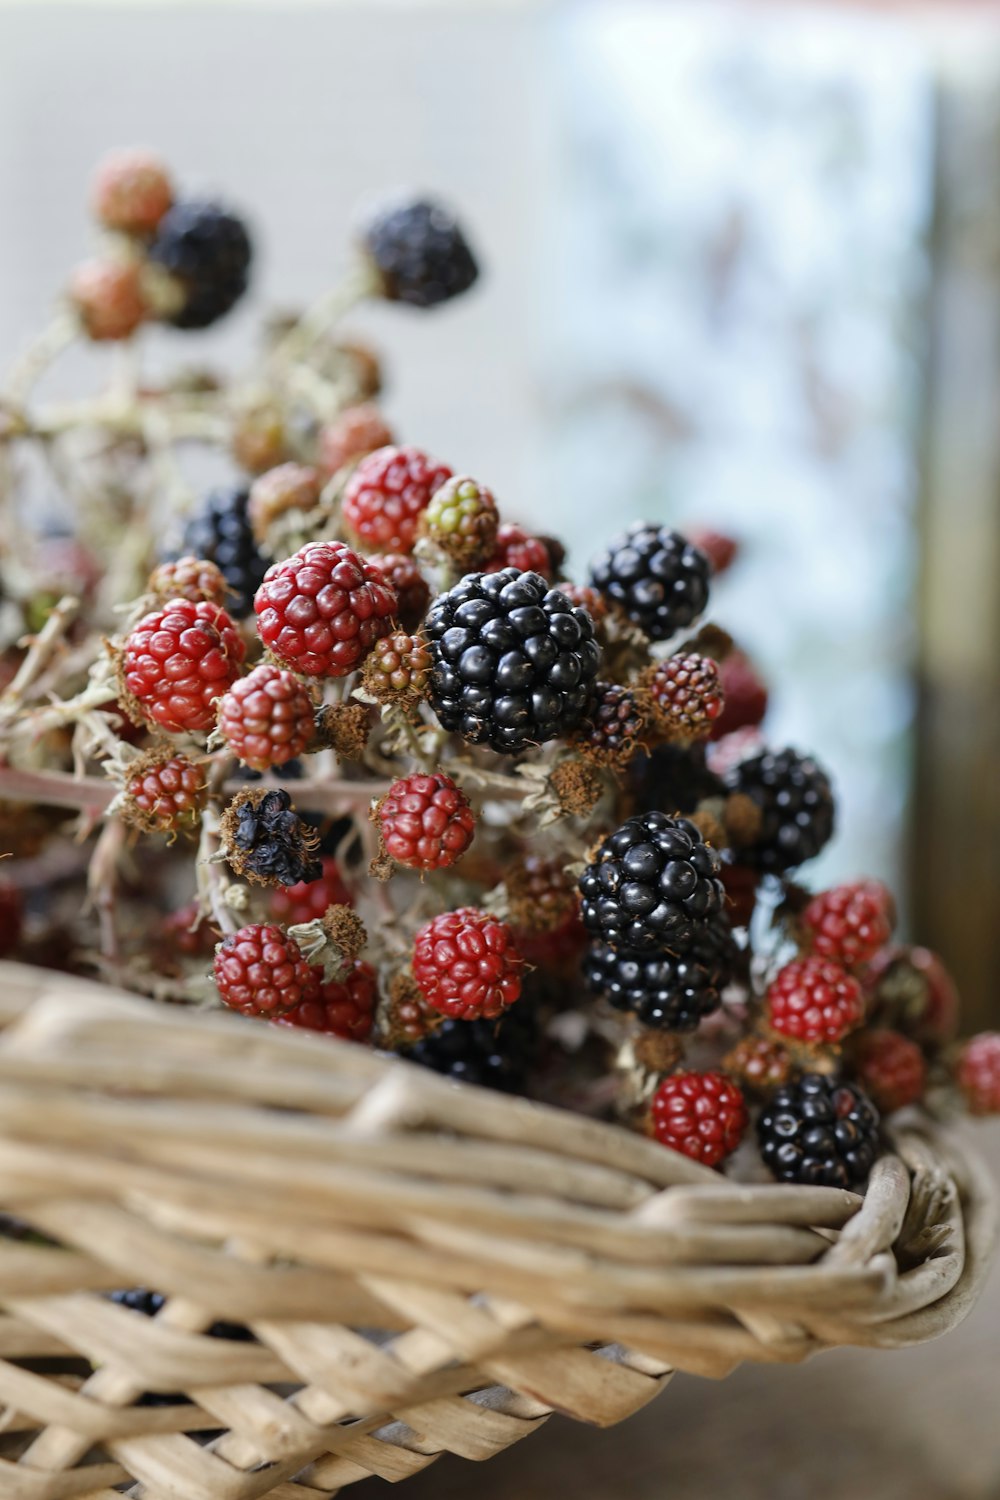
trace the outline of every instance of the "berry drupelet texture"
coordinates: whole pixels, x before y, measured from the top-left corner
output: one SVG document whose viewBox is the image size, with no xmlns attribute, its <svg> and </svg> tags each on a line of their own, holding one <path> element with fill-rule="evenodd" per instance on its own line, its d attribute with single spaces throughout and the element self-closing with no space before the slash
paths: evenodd
<svg viewBox="0 0 1000 1500">
<path fill-rule="evenodd" d="M 179 305 L 168 314 L 168 321 L 180 329 L 201 329 L 209 326 L 229 312 L 246 290 L 252 254 L 250 238 L 241 219 L 215 202 L 187 200 L 175 202 L 159 221 L 149 252 L 150 259 L 168 273 L 180 291 Z"/>
<path fill-rule="evenodd" d="M 308 690 L 291 672 L 270 663 L 262 663 L 233 685 L 218 703 L 218 728 L 229 747 L 245 765 L 259 772 L 287 764 L 305 751 L 314 735 L 314 705 Z"/>
<path fill-rule="evenodd" d="M 310 543 L 287 560 L 274 564 L 267 572 L 254 600 L 261 640 L 284 665 L 311 677 L 343 677 L 361 663 L 376 640 L 389 632 L 397 607 L 396 594 L 382 572 L 340 542 Z"/>
<path fill-rule="evenodd" d="M 524 963 L 507 924 L 476 908 L 462 907 L 436 917 L 419 929 L 414 940 L 413 976 L 425 1000 L 436 1011 L 456 1019 L 495 1018 L 517 1001 L 521 993 Z"/>
<path fill-rule="evenodd" d="M 851 1049 L 853 1069 L 859 1083 L 882 1114 L 888 1114 L 917 1102 L 923 1097 L 927 1082 L 927 1065 L 921 1049 L 912 1039 L 888 1028 L 864 1028 L 854 1040 Z"/>
<path fill-rule="evenodd" d="M 215 563 L 190 555 L 161 563 L 151 572 L 148 584 L 149 592 L 161 599 L 182 598 L 192 602 L 207 601 L 222 605 L 226 603 L 227 587 L 225 578 Z"/>
<path fill-rule="evenodd" d="M 874 1105 L 858 1087 L 820 1074 L 807 1074 L 778 1089 L 762 1111 L 756 1128 L 763 1161 L 775 1177 L 782 1181 L 842 1188 L 862 1186 L 879 1152 L 879 1114 Z"/>
<path fill-rule="evenodd" d="M 88 337 L 95 342 L 116 341 L 130 337 L 146 318 L 148 309 L 143 294 L 139 269 L 133 262 L 111 259 L 95 259 L 82 263 L 73 273 L 68 290 L 69 298 Z"/>
<path fill-rule="evenodd" d="M 362 403 L 347 408 L 321 428 L 319 436 L 319 466 L 328 477 L 373 451 L 394 445 L 394 437 L 380 410 L 374 404 Z"/>
<path fill-rule="evenodd" d="M 428 692 L 433 661 L 428 645 L 421 635 L 412 636 L 402 631 L 394 631 L 375 643 L 364 664 L 363 687 L 379 704 L 398 703 L 411 706 L 422 700 Z"/>
<path fill-rule="evenodd" d="M 676 955 L 665 951 L 644 954 L 616 951 L 603 943 L 594 944 L 584 960 L 583 974 L 592 992 L 603 995 L 617 1009 L 634 1013 L 642 1025 L 662 1030 L 691 1031 L 720 1006 L 722 990 L 732 977 L 734 950 L 730 931 L 724 919 L 718 917 L 699 925 L 685 951 Z"/>
<path fill-rule="evenodd" d="M 804 1043 L 835 1044 L 860 1025 L 864 1017 L 864 996 L 860 983 L 838 964 L 815 955 L 793 961 L 782 968 L 769 985 L 765 1000 L 765 1012 L 771 1028 L 782 1036 Z"/>
<path fill-rule="evenodd" d="M 301 1001 L 293 1010 L 275 1018 L 274 1024 L 295 1027 L 358 1042 L 367 1041 L 371 1034 L 378 997 L 378 984 L 376 972 L 366 961 L 355 959 L 350 973 L 341 981 L 328 981 L 322 984 L 318 998 Z"/>
<path fill-rule="evenodd" d="M 718 666 L 713 660 L 693 652 L 679 652 L 656 664 L 646 679 L 655 728 L 667 739 L 688 742 L 707 738 L 724 710 L 725 695 Z"/>
<path fill-rule="evenodd" d="M 269 911 L 274 921 L 288 926 L 305 923 L 323 917 L 330 905 L 351 905 L 352 898 L 345 884 L 336 858 L 328 854 L 320 857 L 321 873 L 317 880 L 301 881 L 286 887 L 280 887 L 271 893 Z"/>
<path fill-rule="evenodd" d="M 415 559 L 409 554 L 387 554 L 377 553 L 369 556 L 366 560 L 368 564 L 376 568 L 395 590 L 397 601 L 396 619 L 405 631 L 413 632 L 423 620 L 430 602 L 430 588 Z"/>
<path fill-rule="evenodd" d="M 529 1004 L 519 1004 L 498 1020 L 447 1020 L 401 1054 L 406 1058 L 453 1080 L 506 1093 L 525 1093 L 527 1079 L 538 1049 L 537 1017 Z"/>
<path fill-rule="evenodd" d="M 205 803 L 207 791 L 204 769 L 196 765 L 186 755 L 155 751 L 139 757 L 130 769 L 125 785 L 123 816 L 128 823 L 149 832 L 156 831 L 171 834 L 186 825 L 194 825 Z"/>
<path fill-rule="evenodd" d="M 651 1108 L 651 1123 L 654 1136 L 661 1143 L 706 1166 L 715 1167 L 738 1147 L 747 1127 L 748 1112 L 741 1092 L 731 1079 L 718 1072 L 677 1072 L 662 1080 L 653 1097 Z"/>
<path fill-rule="evenodd" d="M 960 1004 L 958 992 L 954 982 L 940 957 L 928 949 L 917 946 L 891 946 L 881 951 L 872 962 L 864 979 L 871 998 L 873 1018 L 876 1022 L 898 1028 L 925 1047 L 937 1049 L 954 1039 L 958 1026 Z"/>
<path fill-rule="evenodd" d="M 752 843 L 739 850 L 740 861 L 768 873 L 778 873 L 795 868 L 819 854 L 833 834 L 835 817 L 834 800 L 828 776 L 813 758 L 802 756 L 790 748 L 777 752 L 768 750 L 740 762 L 725 777 L 727 787 L 752 799 L 761 811 L 760 828 Z"/>
<path fill-rule="evenodd" d="M 228 862 L 244 877 L 263 884 L 289 886 L 318 879 L 323 871 L 315 854 L 318 838 L 311 826 L 303 822 L 294 809 L 288 792 L 281 788 L 240 793 L 223 816 L 221 827 Z"/>
<path fill-rule="evenodd" d="M 718 875 L 719 859 L 692 823 L 658 811 L 632 817 L 605 839 L 580 878 L 583 923 L 593 935 L 615 949 L 644 954 L 652 950 L 682 952 L 690 944 L 701 924 L 721 911 L 724 892 Z"/>
<path fill-rule="evenodd" d="M 125 693 L 144 719 L 171 733 L 206 731 L 215 725 L 215 701 L 237 681 L 246 649 L 229 614 L 217 604 L 174 599 L 143 617 L 127 637 L 121 655 L 120 667 Z"/>
<path fill-rule="evenodd" d="M 366 547 L 404 553 L 411 552 L 417 538 L 419 522 L 432 497 L 452 475 L 451 469 L 415 447 L 390 447 L 379 448 L 360 460 L 344 487 L 342 506 L 344 518 L 352 531 Z"/>
<path fill-rule="evenodd" d="M 756 1095 L 766 1097 L 788 1082 L 792 1069 L 792 1057 L 776 1038 L 752 1033 L 741 1038 L 723 1058 L 723 1067 L 743 1088 Z"/>
<path fill-rule="evenodd" d="M 110 153 L 100 162 L 93 182 L 92 205 L 95 216 L 104 227 L 123 234 L 144 236 L 153 232 L 171 206 L 173 199 L 173 190 L 167 167 L 153 153 L 139 148 L 121 148 Z"/>
<path fill-rule="evenodd" d="M 591 566 L 590 583 L 623 611 L 652 640 L 666 640 L 677 631 L 692 624 L 704 610 L 708 600 L 711 567 L 707 557 L 677 532 L 640 521 L 612 541 Z"/>
<path fill-rule="evenodd" d="M 379 805 L 377 813 L 378 825 L 387 854 L 400 865 L 425 871 L 448 868 L 461 858 L 472 842 L 475 833 L 476 819 L 467 797 L 449 776 L 442 772 L 415 773 L 396 781 Z"/>
<path fill-rule="evenodd" d="M 378 272 L 384 297 L 422 308 L 435 306 L 467 291 L 477 281 L 478 269 L 474 256 L 457 221 L 449 209 L 432 200 L 416 199 L 387 204 L 370 218 L 362 234 L 363 247 Z"/>
<path fill-rule="evenodd" d="M 317 504 L 320 493 L 320 478 L 316 468 L 294 462 L 286 462 L 268 470 L 256 477 L 250 487 L 247 505 L 247 514 L 255 540 L 260 546 L 265 544 L 271 526 L 289 511 L 307 512 Z"/>
<path fill-rule="evenodd" d="M 222 573 L 229 591 L 232 614 L 240 620 L 251 612 L 253 597 L 268 568 L 268 561 L 258 550 L 248 512 L 249 491 L 246 487 L 233 486 L 215 489 L 208 494 L 199 508 L 190 518 L 184 530 L 183 543 L 185 550 L 199 558 L 214 563 Z"/>
<path fill-rule="evenodd" d="M 484 566 L 490 557 L 496 540 L 498 525 L 497 507 L 491 491 L 470 476 L 452 476 L 436 491 L 419 518 L 418 535 L 432 542 L 459 568 L 470 569 Z"/>
<path fill-rule="evenodd" d="M 290 1012 L 301 1004 L 318 1001 L 322 985 L 322 969 L 307 962 L 293 939 L 277 926 L 254 923 L 248 925 L 224 939 L 217 949 L 214 962 L 214 976 L 222 1000 L 229 1007 L 249 1016 L 273 1017 Z"/>
<path fill-rule="evenodd" d="M 630 760 L 636 749 L 646 724 L 646 716 L 636 692 L 628 686 L 599 681 L 594 685 L 585 720 L 574 741 L 581 751 L 597 764 L 612 767 L 622 767 Z"/>
<path fill-rule="evenodd" d="M 423 625 L 434 657 L 430 702 L 442 726 L 472 743 L 485 743 L 498 752 L 514 754 L 572 731 L 585 714 L 600 659 L 590 617 L 539 575 L 508 570 L 493 574 L 470 574 L 434 602 Z"/>
<path fill-rule="evenodd" d="M 512 567 L 524 572 L 536 572 L 551 583 L 556 575 L 549 544 L 542 538 L 532 535 L 517 523 L 505 523 L 500 525 L 496 534 L 492 557 L 485 569 L 486 572 L 497 572 Z"/>
<path fill-rule="evenodd" d="M 955 1078 L 971 1114 L 982 1115 L 1000 1113 L 1000 1032 L 985 1032 L 972 1037 L 960 1050 L 955 1068 Z"/>
<path fill-rule="evenodd" d="M 804 944 L 811 952 L 852 968 L 868 963 L 890 939 L 894 922 L 893 901 L 884 885 L 872 879 L 839 886 L 818 894 L 811 900 L 799 920 Z"/>
</svg>

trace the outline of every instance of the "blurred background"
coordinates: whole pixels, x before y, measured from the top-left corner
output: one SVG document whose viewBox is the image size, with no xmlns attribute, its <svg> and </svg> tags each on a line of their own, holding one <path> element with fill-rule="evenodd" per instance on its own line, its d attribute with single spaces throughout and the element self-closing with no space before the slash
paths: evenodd
<svg viewBox="0 0 1000 1500">
<path fill-rule="evenodd" d="M 300 3 L 64 3 L 0 1 L 0 348 L 8 359 L 35 328 L 89 239 L 85 191 L 94 162 L 113 144 L 149 144 L 167 157 L 186 189 L 218 193 L 251 217 L 259 251 L 254 295 L 197 346 L 199 360 L 235 364 L 250 354 L 263 311 L 299 306 L 337 278 L 359 202 L 402 184 L 429 189 L 456 204 L 486 269 L 477 291 L 428 317 L 386 304 L 363 310 L 351 325 L 384 354 L 391 379 L 385 408 L 401 435 L 491 484 L 506 516 L 564 536 L 577 566 L 631 516 L 716 527 L 740 539 L 742 559 L 717 588 L 712 616 L 738 636 L 773 685 L 769 737 L 817 753 L 836 779 L 841 829 L 814 878 L 880 874 L 902 893 L 906 929 L 942 953 L 962 988 L 969 1030 L 1000 1023 L 1000 19 L 996 3 L 890 5 L 634 0 Z M 946 1346 L 898 1356 L 836 1355 L 814 1373 L 743 1371 L 718 1391 L 686 1379 L 618 1435 L 600 1437 L 557 1426 L 473 1476 L 468 1467 L 437 1465 L 409 1487 L 410 1496 L 530 1496 L 570 1482 L 579 1497 L 733 1495 L 1000 1496 L 1000 1443 L 992 1417 L 998 1306 Z M 67 359 L 52 388 L 102 378 L 100 353 Z M 153 336 L 153 363 L 190 361 L 192 340 L 163 330 Z"/>
</svg>

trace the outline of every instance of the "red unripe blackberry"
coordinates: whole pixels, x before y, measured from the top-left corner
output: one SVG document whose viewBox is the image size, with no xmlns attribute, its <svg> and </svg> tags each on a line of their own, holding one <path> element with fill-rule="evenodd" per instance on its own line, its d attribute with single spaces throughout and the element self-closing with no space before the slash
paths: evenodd
<svg viewBox="0 0 1000 1500">
<path fill-rule="evenodd" d="M 647 686 L 654 709 L 656 726 L 666 738 L 686 741 L 706 739 L 710 734 L 713 726 L 723 712 L 725 696 L 718 665 L 710 658 L 691 652 L 679 652 L 658 663 L 648 675 Z"/>
<path fill-rule="evenodd" d="M 872 960 L 866 978 L 876 1018 L 905 1032 L 923 1045 L 936 1048 L 951 1041 L 957 1030 L 960 1005 L 957 989 L 941 959 L 932 951 L 922 947 L 893 946 L 886 948 Z"/>
<path fill-rule="evenodd" d="M 653 1134 L 663 1144 L 706 1166 L 715 1166 L 734 1151 L 740 1143 L 748 1123 L 748 1113 L 743 1095 L 734 1083 L 721 1072 L 678 1072 L 664 1079 L 653 1096 L 651 1114 Z"/>
<path fill-rule="evenodd" d="M 270 526 L 289 510 L 309 511 L 317 504 L 320 492 L 319 475 L 314 468 L 294 462 L 286 462 L 259 474 L 251 483 L 247 504 L 247 514 L 255 540 L 260 543 L 266 539 Z"/>
<path fill-rule="evenodd" d="M 508 925 L 482 910 L 466 907 L 439 915 L 419 929 L 414 941 L 413 972 L 415 981 L 429 1006 L 447 1016 L 464 1019 L 494 1018 L 516 1002 L 521 993 L 523 962 Z"/>
<path fill-rule="evenodd" d="M 594 684 L 585 722 L 573 739 L 583 753 L 599 765 L 622 768 L 634 754 L 645 726 L 646 719 L 635 692 L 627 686 L 599 681 Z"/>
<path fill-rule="evenodd" d="M 709 559 L 713 575 L 717 577 L 726 572 L 736 559 L 740 550 L 739 544 L 734 538 L 711 529 L 694 527 L 687 529 L 685 533 L 691 544 L 699 549 Z"/>
<path fill-rule="evenodd" d="M 742 651 L 730 651 L 718 665 L 724 697 L 723 711 L 714 722 L 710 738 L 717 740 L 740 729 L 756 727 L 762 722 L 767 712 L 769 695 L 767 687 L 750 660 Z"/>
<path fill-rule="evenodd" d="M 365 1042 L 371 1034 L 378 997 L 377 974 L 370 964 L 355 958 L 353 969 L 343 981 L 328 981 L 323 983 L 316 998 L 301 1001 L 295 1008 L 276 1018 L 273 1024 L 296 1027 L 359 1042 Z"/>
<path fill-rule="evenodd" d="M 20 939 L 23 923 L 23 904 L 20 892 L 13 882 L 0 878 L 0 959 L 9 956 L 15 949 Z"/>
<path fill-rule="evenodd" d="M 888 1028 L 874 1028 L 860 1031 L 852 1046 L 854 1070 L 859 1083 L 883 1114 L 888 1114 L 918 1101 L 923 1097 L 927 1080 L 927 1066 L 922 1051 L 912 1039 Z"/>
<path fill-rule="evenodd" d="M 178 951 L 189 958 L 213 956 L 217 940 L 217 934 L 207 920 L 201 916 L 198 903 L 193 901 L 163 917 L 159 925 L 159 935 L 166 949 L 172 953 Z"/>
<path fill-rule="evenodd" d="M 955 1069 L 955 1078 L 971 1113 L 980 1115 L 1000 1113 L 1000 1032 L 985 1032 L 972 1037 L 961 1049 Z"/>
<path fill-rule="evenodd" d="M 607 618 L 608 608 L 606 601 L 598 591 L 588 585 L 562 581 L 559 586 L 561 591 L 574 605 L 585 609 L 597 626 Z"/>
<path fill-rule="evenodd" d="M 231 452 L 237 463 L 250 474 L 260 474 L 282 464 L 288 457 L 288 436 L 283 415 L 279 407 L 264 401 L 252 405 L 236 414 L 230 441 Z"/>
<path fill-rule="evenodd" d="M 792 961 L 780 970 L 768 988 L 765 1003 L 765 1012 L 772 1029 L 782 1035 L 803 1043 L 837 1043 L 862 1022 L 864 1015 L 863 991 L 857 980 L 837 964 L 819 957 L 808 957 Z"/>
<path fill-rule="evenodd" d="M 196 822 L 206 798 L 206 784 L 204 770 L 184 755 L 153 751 L 136 762 L 125 783 L 125 816 L 127 821 L 145 830 L 172 833 L 184 825 Z"/>
<path fill-rule="evenodd" d="M 322 874 L 319 879 L 279 888 L 271 893 L 269 905 L 270 914 L 274 920 L 288 926 L 303 924 L 323 917 L 330 905 L 351 905 L 353 899 L 344 882 L 336 858 L 328 855 L 321 858 Z"/>
<path fill-rule="evenodd" d="M 403 629 L 412 632 L 422 621 L 430 602 L 430 588 L 415 559 L 409 554 L 373 554 L 366 559 L 369 565 L 376 567 L 396 591 L 398 603 L 397 618 Z"/>
<path fill-rule="evenodd" d="M 440 771 L 432 774 L 416 773 L 396 781 L 378 807 L 377 818 L 386 852 L 398 863 L 409 868 L 424 870 L 444 869 L 453 865 L 469 847 L 475 834 L 476 819 L 466 796 L 450 777 Z"/>
<path fill-rule="evenodd" d="M 263 663 L 233 685 L 219 702 L 218 728 L 230 748 L 244 764 L 259 772 L 285 764 L 305 751 L 314 734 L 314 706 L 308 690 L 291 672 L 269 663 Z"/>
<path fill-rule="evenodd" d="M 346 465 L 372 452 L 393 445 L 393 435 L 382 414 L 374 404 L 365 403 L 346 408 L 332 421 L 323 426 L 319 435 L 319 464 L 326 476 L 331 476 Z"/>
<path fill-rule="evenodd" d="M 792 1068 L 792 1058 L 776 1038 L 750 1034 L 740 1039 L 723 1058 L 723 1068 L 745 1088 L 757 1095 L 765 1097 L 788 1081 Z"/>
<path fill-rule="evenodd" d="M 277 925 L 249 924 L 225 939 L 217 947 L 214 964 L 214 976 L 222 1000 L 229 1007 L 246 1015 L 272 1017 L 288 1013 L 303 1003 L 313 1003 L 319 999 L 322 982 L 322 968 L 311 965 L 305 960 L 295 941 Z"/>
<path fill-rule="evenodd" d="M 173 189 L 166 167 L 156 155 L 140 148 L 122 148 L 109 153 L 99 165 L 93 182 L 92 203 L 96 218 L 109 229 L 132 235 L 145 235 L 153 232 L 173 202 Z"/>
<path fill-rule="evenodd" d="M 361 459 L 345 486 L 342 504 L 344 518 L 353 531 L 367 547 L 394 552 L 411 552 L 415 543 L 420 516 L 434 494 L 452 474 L 452 470 L 415 447 L 385 446 Z"/>
<path fill-rule="evenodd" d="M 433 661 L 428 644 L 420 635 L 411 636 L 402 631 L 394 631 L 377 642 L 365 662 L 363 674 L 364 689 L 381 704 L 396 702 L 413 704 L 425 697 L 429 684 Z"/>
<path fill-rule="evenodd" d="M 542 538 L 531 535 L 516 523 L 505 523 L 499 527 L 492 556 L 485 569 L 486 572 L 495 572 L 514 567 L 523 572 L 536 572 L 551 583 L 555 576 L 552 558 L 549 548 Z"/>
<path fill-rule="evenodd" d="M 810 951 L 851 968 L 867 963 L 889 941 L 894 919 L 892 899 L 884 885 L 874 880 L 864 880 L 851 884 L 845 884 L 818 894 L 811 900 L 800 918 L 804 946 Z"/>
<path fill-rule="evenodd" d="M 128 260 L 95 260 L 82 263 L 73 273 L 69 287 L 69 297 L 89 338 L 94 341 L 115 341 L 129 338 L 146 318 L 147 306 L 143 295 L 139 267 Z"/>
<path fill-rule="evenodd" d="M 148 590 L 163 600 L 179 598 L 192 602 L 207 601 L 221 605 L 225 602 L 227 591 L 226 580 L 215 563 L 189 556 L 184 556 L 177 560 L 163 562 L 154 569 L 148 581 Z"/>
<path fill-rule="evenodd" d="M 344 677 L 363 661 L 375 640 L 388 632 L 397 609 L 396 593 L 381 571 L 340 542 L 309 543 L 291 557 L 269 568 L 253 602 L 262 641 L 285 666 L 311 677 Z"/>
<path fill-rule="evenodd" d="M 209 730 L 214 725 L 216 701 L 238 678 L 246 647 L 227 611 L 212 602 L 174 599 L 143 617 L 127 637 L 121 657 L 121 672 L 125 690 L 145 720 L 173 733 Z"/>
</svg>

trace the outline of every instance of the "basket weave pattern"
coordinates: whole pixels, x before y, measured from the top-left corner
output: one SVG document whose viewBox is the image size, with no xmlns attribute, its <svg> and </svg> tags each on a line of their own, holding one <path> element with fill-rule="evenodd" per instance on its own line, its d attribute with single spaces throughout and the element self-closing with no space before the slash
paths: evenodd
<svg viewBox="0 0 1000 1500">
<path fill-rule="evenodd" d="M 398 1481 L 446 1452 L 483 1460 L 530 1432 L 554 1409 L 605 1426 L 647 1403 L 679 1368 L 719 1378 L 741 1361 L 793 1361 L 842 1342 L 898 1347 L 947 1330 L 971 1307 L 996 1237 L 995 1199 L 982 1169 L 929 1121 L 913 1120 L 877 1166 L 865 1197 L 825 1188 L 737 1185 L 625 1130 L 451 1083 L 398 1060 L 233 1017 L 161 1008 L 53 974 L 0 964 L 0 1208 L 39 1232 L 28 1241 L 0 1240 L 0 1494 L 13 1500 L 63 1500 L 126 1493 L 152 1500 L 317 1500 L 372 1474 Z M 155 1319 L 109 1302 L 107 1292 L 139 1285 L 168 1295 Z M 217 1319 L 250 1325 L 255 1343 L 207 1336 Z M 134 1404 L 146 1393 L 184 1393 L 178 1404 Z"/>
</svg>

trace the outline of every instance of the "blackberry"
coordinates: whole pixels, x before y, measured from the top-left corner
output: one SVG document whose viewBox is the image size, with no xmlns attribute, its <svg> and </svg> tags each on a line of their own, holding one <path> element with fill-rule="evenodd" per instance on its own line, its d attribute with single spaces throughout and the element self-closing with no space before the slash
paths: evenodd
<svg viewBox="0 0 1000 1500">
<path fill-rule="evenodd" d="M 767 750 L 737 764 L 725 776 L 728 790 L 749 796 L 761 810 L 760 829 L 749 846 L 739 849 L 740 862 L 770 873 L 778 873 L 795 868 L 819 854 L 834 832 L 835 806 L 829 779 L 817 762 L 790 749 L 777 752 Z"/>
<path fill-rule="evenodd" d="M 629 761 L 636 749 L 638 740 L 645 727 L 645 716 L 635 692 L 629 687 L 607 682 L 600 681 L 595 683 L 585 722 L 576 738 L 576 742 L 583 753 L 600 765 L 622 767 Z"/>
<path fill-rule="evenodd" d="M 775 1177 L 782 1181 L 846 1188 L 863 1184 L 879 1152 L 879 1116 L 876 1108 L 860 1088 L 813 1072 L 779 1088 L 765 1106 L 759 1118 L 757 1129 L 762 1158 Z"/>
<path fill-rule="evenodd" d="M 237 618 L 245 618 L 251 612 L 254 596 L 270 564 L 257 548 L 248 516 L 249 489 L 244 487 L 217 488 L 208 494 L 199 510 L 188 520 L 183 537 L 184 550 L 201 560 L 215 563 L 222 573 L 233 600 L 230 613 Z"/>
<path fill-rule="evenodd" d="M 442 726 L 472 743 L 485 743 L 498 752 L 512 754 L 560 736 L 575 728 L 585 714 L 600 658 L 591 617 L 536 573 L 505 569 L 497 573 L 470 573 L 432 604 L 424 625 L 434 661 L 429 700 Z"/>
<path fill-rule="evenodd" d="M 239 793 L 224 813 L 220 827 L 227 860 L 238 874 L 255 882 L 285 887 L 320 879 L 323 867 L 316 856 L 318 838 L 312 827 L 301 819 L 293 808 L 289 793 L 282 788 Z"/>
<path fill-rule="evenodd" d="M 729 924 L 720 917 L 698 925 L 689 946 L 679 956 L 668 952 L 645 954 L 618 952 L 603 943 L 595 943 L 583 963 L 583 974 L 592 992 L 603 995 L 614 1008 L 634 1013 L 643 1025 L 664 1030 L 693 1031 L 702 1019 L 717 1010 L 721 1002 L 721 992 L 732 975 L 734 948 Z"/>
<path fill-rule="evenodd" d="M 538 1049 L 538 1030 L 536 1017 L 530 1005 L 515 1006 L 498 1021 L 483 1019 L 471 1020 L 449 1019 L 401 1054 L 409 1060 L 455 1080 L 506 1093 L 524 1093 L 528 1075 Z"/>
<path fill-rule="evenodd" d="M 590 932 L 614 949 L 645 954 L 655 951 L 686 952 L 703 922 L 721 911 L 724 894 L 719 874 L 719 856 L 703 840 L 697 828 L 687 820 L 656 811 L 632 817 L 605 839 L 580 878 L 583 922 Z"/>
<path fill-rule="evenodd" d="M 711 565 L 706 555 L 675 531 L 639 521 L 613 540 L 591 566 L 590 583 L 628 616 L 651 640 L 664 640 L 690 625 L 703 612 L 708 600 Z"/>
<path fill-rule="evenodd" d="M 640 811 L 660 810 L 666 807 L 681 814 L 693 814 L 704 800 L 726 796 L 724 783 L 707 765 L 702 747 L 665 744 L 648 751 L 640 749 L 629 764 L 630 787 Z"/>
<path fill-rule="evenodd" d="M 363 232 L 362 243 L 380 275 L 384 297 L 423 308 L 438 305 L 468 290 L 478 278 L 478 266 L 459 225 L 449 210 L 431 200 L 417 199 L 387 205 L 373 216 Z"/>
<path fill-rule="evenodd" d="M 203 201 L 181 201 L 174 204 L 161 219 L 149 251 L 150 259 L 160 265 L 179 285 L 184 295 L 181 304 L 166 320 L 181 329 L 201 329 L 211 325 L 231 310 L 247 287 L 252 248 L 246 228 L 239 218 L 215 203 Z"/>
</svg>

